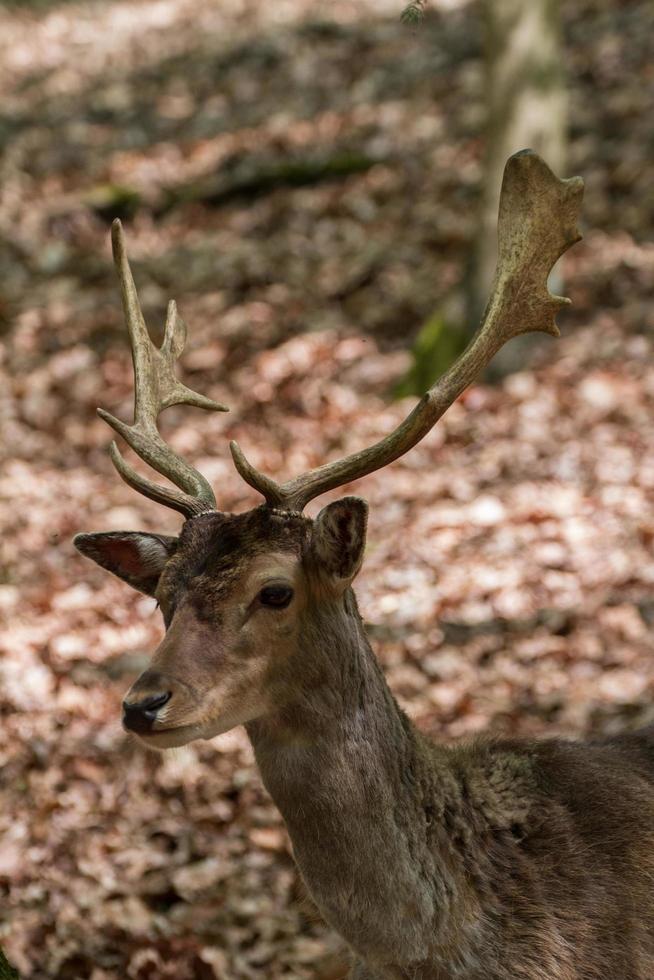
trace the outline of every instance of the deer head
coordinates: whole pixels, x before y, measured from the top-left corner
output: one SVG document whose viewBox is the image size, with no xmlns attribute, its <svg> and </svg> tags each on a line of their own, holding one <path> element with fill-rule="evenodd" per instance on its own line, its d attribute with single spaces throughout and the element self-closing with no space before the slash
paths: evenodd
<svg viewBox="0 0 654 980">
<path fill-rule="evenodd" d="M 79 534 L 74 543 L 82 553 L 144 593 L 157 597 L 167 631 L 147 670 L 135 681 L 124 701 L 124 725 L 152 746 L 166 747 L 210 737 L 291 705 L 299 675 L 308 684 L 321 682 L 320 671 L 307 652 L 307 638 L 319 631 L 332 633 L 336 642 L 356 611 L 349 587 L 362 562 L 368 506 L 358 497 L 346 497 L 327 505 L 312 521 L 301 512 L 317 496 L 381 468 L 404 454 L 425 436 L 441 416 L 510 338 L 534 330 L 558 335 L 554 314 L 569 301 L 547 290 L 548 273 L 561 254 L 580 238 L 576 225 L 583 187 L 581 179 L 558 180 L 538 155 L 526 150 L 510 158 L 505 169 L 499 212 L 499 257 L 491 296 L 481 325 L 462 355 L 394 431 L 373 446 L 280 484 L 255 469 L 234 442 L 230 449 L 239 474 L 264 497 L 264 504 L 240 516 L 220 512 L 208 482 L 168 447 L 156 428 L 158 413 L 173 404 L 189 404 L 218 411 L 225 408 L 186 388 L 174 375 L 174 362 L 183 350 L 186 330 L 171 301 L 162 348 L 156 349 L 148 336 L 128 263 L 120 223 L 114 222 L 112 242 L 132 349 L 135 377 L 134 423 L 130 426 L 99 409 L 99 413 L 142 459 L 176 486 L 168 488 L 145 479 L 125 461 L 114 441 L 109 450 L 118 472 L 135 490 L 182 513 L 186 520 L 178 537 L 134 532 Z"/>
</svg>

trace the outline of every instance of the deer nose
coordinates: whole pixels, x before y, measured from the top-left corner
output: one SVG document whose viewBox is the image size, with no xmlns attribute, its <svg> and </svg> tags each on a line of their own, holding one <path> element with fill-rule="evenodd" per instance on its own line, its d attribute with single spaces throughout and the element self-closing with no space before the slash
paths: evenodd
<svg viewBox="0 0 654 980">
<path fill-rule="evenodd" d="M 123 701 L 123 726 L 130 731 L 139 732 L 147 732 L 151 730 L 158 712 L 172 697 L 172 692 L 163 692 L 148 695 L 136 701 Z"/>
</svg>

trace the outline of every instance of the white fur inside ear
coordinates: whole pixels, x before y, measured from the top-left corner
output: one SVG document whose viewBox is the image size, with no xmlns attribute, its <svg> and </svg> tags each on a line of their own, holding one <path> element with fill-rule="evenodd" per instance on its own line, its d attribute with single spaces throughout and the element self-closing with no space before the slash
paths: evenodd
<svg viewBox="0 0 654 980">
<path fill-rule="evenodd" d="M 314 522 L 313 541 L 314 554 L 323 572 L 340 581 L 351 581 L 359 570 L 364 555 L 368 507 L 365 501 L 357 497 L 347 497 L 326 506 L 319 514 Z"/>
<path fill-rule="evenodd" d="M 155 538 L 147 537 L 136 537 L 134 541 L 141 565 L 142 574 L 147 575 L 151 575 L 158 574 L 163 568 L 170 555 L 163 543 Z"/>
</svg>

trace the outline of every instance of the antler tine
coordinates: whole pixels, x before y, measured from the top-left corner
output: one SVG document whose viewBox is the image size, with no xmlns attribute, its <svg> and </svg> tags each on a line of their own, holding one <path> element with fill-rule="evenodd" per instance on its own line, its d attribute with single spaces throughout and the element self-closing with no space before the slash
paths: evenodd
<svg viewBox="0 0 654 980">
<path fill-rule="evenodd" d="M 175 404 L 186 404 L 210 410 L 227 411 L 226 407 L 188 388 L 175 377 L 174 364 L 183 351 L 186 339 L 186 327 L 178 312 L 174 301 L 169 301 L 163 342 L 160 350 L 151 342 L 142 313 L 127 256 L 122 225 L 118 219 L 112 224 L 112 249 L 121 287 L 123 307 L 131 344 L 135 380 L 134 423 L 130 426 L 102 409 L 98 409 L 99 416 L 119 433 L 137 454 L 156 471 L 171 480 L 179 489 L 161 486 L 142 476 L 124 460 L 115 441 L 110 446 L 111 459 L 122 478 L 136 490 L 154 500 L 178 511 L 188 517 L 216 508 L 216 501 L 211 487 L 202 475 L 173 451 L 160 436 L 157 427 L 157 418 L 161 411 Z"/>
<path fill-rule="evenodd" d="M 542 331 L 558 337 L 555 315 L 570 300 L 550 294 L 547 285 L 548 276 L 557 259 L 581 237 L 576 225 L 583 192 L 582 178 L 558 179 L 543 160 L 531 150 L 523 150 L 509 158 L 504 171 L 498 218 L 499 256 L 489 301 L 481 325 L 465 350 L 452 366 L 428 391 L 405 420 L 389 435 L 370 447 L 339 460 L 325 464 L 281 485 L 260 473 L 249 463 L 236 443 L 230 445 L 236 468 L 245 481 L 263 495 L 270 506 L 301 511 L 309 501 L 321 494 L 381 468 L 404 454 L 421 440 L 450 406 L 487 365 L 498 350 L 511 338 L 532 331 Z"/>
</svg>

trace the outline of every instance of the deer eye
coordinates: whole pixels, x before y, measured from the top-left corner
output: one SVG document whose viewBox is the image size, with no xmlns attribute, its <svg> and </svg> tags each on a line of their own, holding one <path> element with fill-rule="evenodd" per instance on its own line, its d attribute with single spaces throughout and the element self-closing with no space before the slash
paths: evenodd
<svg viewBox="0 0 654 980">
<path fill-rule="evenodd" d="M 280 609 L 286 608 L 290 603 L 293 596 L 293 589 L 285 585 L 274 585 L 264 587 L 259 594 L 259 598 L 263 606 Z"/>
</svg>

